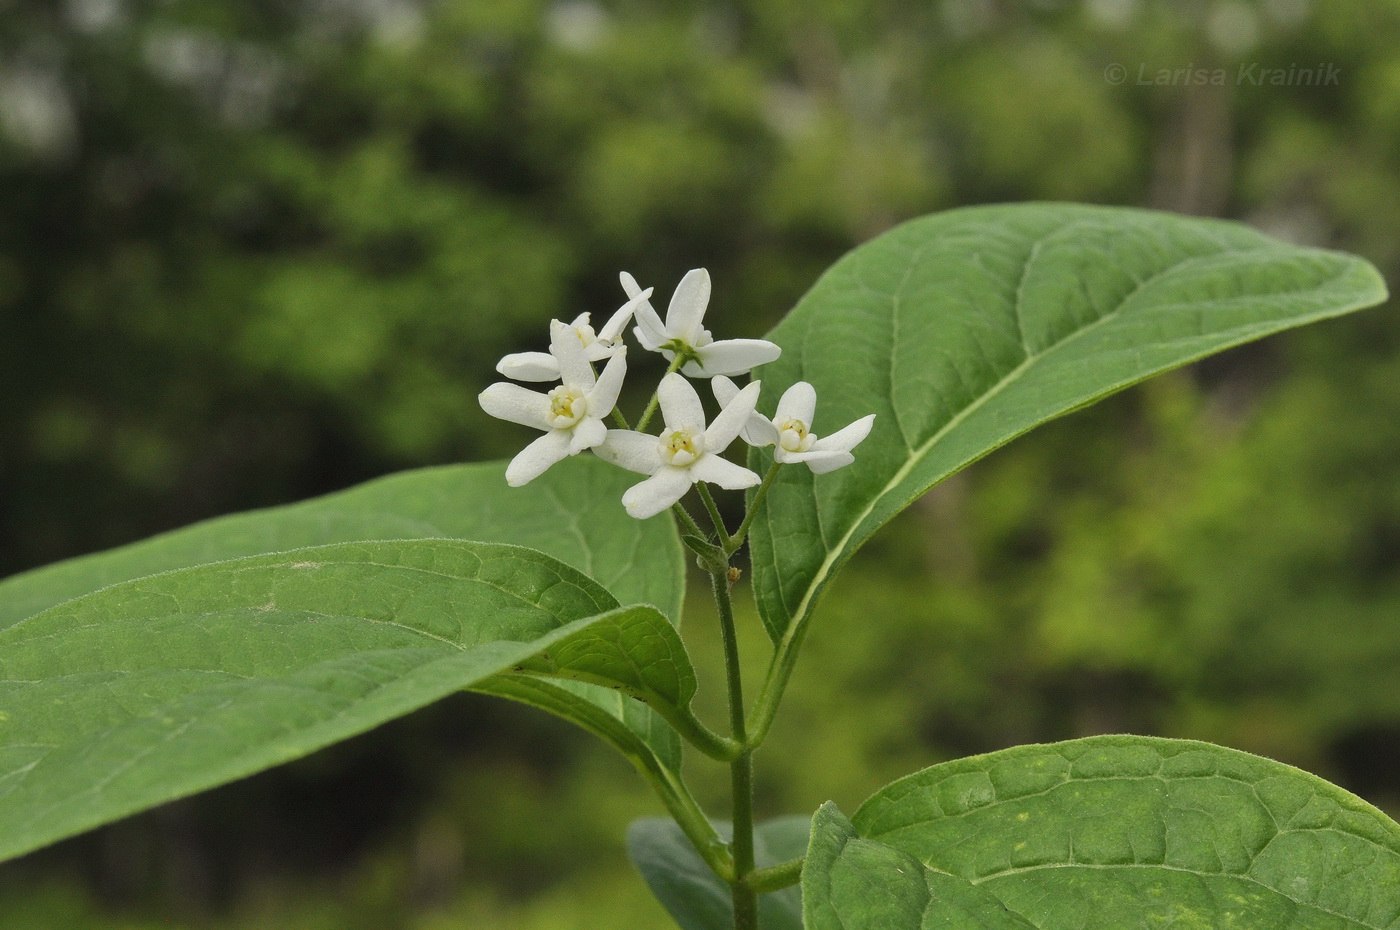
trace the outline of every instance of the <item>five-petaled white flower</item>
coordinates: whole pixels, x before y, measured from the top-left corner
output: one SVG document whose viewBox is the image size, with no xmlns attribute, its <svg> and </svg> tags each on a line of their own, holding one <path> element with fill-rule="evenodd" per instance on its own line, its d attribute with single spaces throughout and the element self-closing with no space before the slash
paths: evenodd
<svg viewBox="0 0 1400 930">
<path fill-rule="evenodd" d="M 647 300 L 653 291 L 649 288 L 634 295 L 617 311 L 612 315 L 602 329 L 595 332 L 590 323 L 590 314 L 586 312 L 578 316 L 568 325 L 576 335 L 584 350 L 588 362 L 599 362 L 610 358 L 623 349 L 621 338 L 624 329 L 639 305 Z M 523 352 L 506 355 L 497 365 L 497 372 L 518 381 L 545 382 L 560 380 L 561 373 L 558 361 L 552 352 Z"/>
<path fill-rule="evenodd" d="M 630 488 L 621 499 L 629 515 L 641 519 L 655 515 L 679 501 L 696 482 L 705 481 L 733 491 L 757 485 L 762 479 L 752 471 L 719 457 L 738 435 L 753 412 L 760 385 L 755 381 L 733 395 L 707 429 L 703 405 L 695 389 L 677 373 L 666 374 L 657 391 L 665 428 L 659 437 L 630 430 L 609 429 L 606 440 L 595 448 L 595 453 L 610 462 L 651 477 Z"/>
<path fill-rule="evenodd" d="M 498 382 L 487 387 L 479 396 L 480 405 L 489 415 L 545 431 L 545 435 L 532 442 L 512 460 L 506 471 L 507 484 L 514 487 L 524 485 L 561 460 L 603 443 L 608 431 L 602 420 L 615 406 L 626 371 L 626 348 L 622 347 L 610 358 L 601 375 L 596 377 L 584 346 L 570 326 L 556 320 L 551 322 L 551 354 L 562 376 L 562 384 L 545 394 L 512 383 Z"/>
<path fill-rule="evenodd" d="M 620 274 L 621 283 L 629 298 L 636 302 L 636 325 L 634 332 L 642 346 L 649 351 L 660 352 L 671 362 L 679 352 L 686 361 L 680 370 L 691 378 L 746 374 L 754 367 L 777 359 L 782 351 L 775 343 L 756 339 L 737 339 L 714 341 L 709 331 L 702 326 L 710 295 L 710 279 L 707 271 L 702 268 L 689 271 L 677 286 L 668 307 L 664 325 L 633 277 L 625 271 Z"/>
<path fill-rule="evenodd" d="M 799 381 L 789 387 L 779 400 L 775 416 L 770 420 L 757 413 L 750 416 L 744 425 L 743 434 L 746 441 L 755 446 L 775 445 L 774 460 L 780 463 L 805 463 L 815 474 L 823 474 L 852 463 L 854 458 L 850 451 L 870 433 L 875 414 L 866 415 L 833 434 L 820 438 L 810 431 L 816 404 L 815 390 L 809 382 Z M 725 406 L 742 391 L 727 377 L 715 377 L 711 383 L 716 399 Z"/>
</svg>

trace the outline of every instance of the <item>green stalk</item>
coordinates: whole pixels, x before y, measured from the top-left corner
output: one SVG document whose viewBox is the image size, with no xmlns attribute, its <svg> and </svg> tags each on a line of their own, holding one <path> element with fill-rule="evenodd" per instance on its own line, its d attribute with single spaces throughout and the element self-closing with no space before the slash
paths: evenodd
<svg viewBox="0 0 1400 930">
<path fill-rule="evenodd" d="M 681 503 L 677 502 L 672 508 L 680 522 L 684 531 L 703 540 L 707 536 L 686 509 Z"/>
<path fill-rule="evenodd" d="M 646 427 L 659 406 L 659 393 L 654 393 L 636 426 L 636 431 L 645 433 Z M 686 357 L 681 353 L 677 352 L 669 366 L 666 373 L 668 375 L 677 371 L 686 362 Z"/>
<path fill-rule="evenodd" d="M 744 748 L 730 764 L 731 772 L 733 835 L 731 846 L 734 868 L 731 886 L 736 930 L 757 930 L 757 893 L 747 883 L 754 866 L 752 787 L 752 747 L 747 745 L 745 711 L 736 632 L 727 574 L 712 574 L 712 588 L 720 618 L 723 641 L 732 739 Z"/>
<path fill-rule="evenodd" d="M 771 867 L 756 869 L 749 874 L 746 884 L 756 892 L 766 893 L 780 890 L 799 883 L 805 858 L 797 858 Z"/>
<path fill-rule="evenodd" d="M 613 688 L 647 705 L 673 727 L 677 733 L 704 754 L 721 762 L 731 762 L 745 748 L 736 741 L 713 732 L 696 716 L 690 705 L 677 705 L 652 691 L 619 686 L 610 679 L 598 676 L 519 667 L 515 673 L 548 681 L 561 680 L 578 681 Z"/>
<path fill-rule="evenodd" d="M 768 489 L 775 479 L 782 464 L 774 460 L 762 481 L 738 529 L 729 539 L 725 546 L 727 554 L 731 555 L 743 545 L 752 522 L 767 493 Z"/>
<path fill-rule="evenodd" d="M 731 538 L 728 534 L 717 506 L 712 496 L 704 482 L 697 482 L 695 486 L 706 508 L 720 540 L 720 545 L 725 551 L 726 556 L 731 555 L 733 551 L 730 547 Z"/>
<path fill-rule="evenodd" d="M 701 857 L 716 875 L 727 882 L 734 881 L 733 862 L 728 845 L 724 843 L 678 773 L 663 765 L 652 751 L 623 723 L 594 704 L 580 704 L 572 695 L 562 691 L 553 683 L 539 678 L 498 675 L 476 684 L 470 690 L 517 700 L 570 718 L 615 747 L 641 774 L 657 793 L 668 811 Z"/>
<path fill-rule="evenodd" d="M 664 782 L 652 781 L 653 787 L 669 812 L 705 862 L 721 878 L 732 882 L 735 873 L 733 859 L 716 833 L 710 821 L 678 775 L 666 770 Z"/>
</svg>

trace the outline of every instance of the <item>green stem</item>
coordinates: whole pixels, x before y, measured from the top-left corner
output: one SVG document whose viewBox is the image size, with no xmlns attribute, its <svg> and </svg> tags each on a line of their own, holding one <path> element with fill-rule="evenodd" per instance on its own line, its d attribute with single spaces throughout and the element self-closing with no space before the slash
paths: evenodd
<svg viewBox="0 0 1400 930">
<path fill-rule="evenodd" d="M 552 712 L 577 723 L 615 747 L 631 762 L 658 794 L 664 805 L 701 857 L 716 875 L 727 882 L 733 881 L 735 873 L 729 848 L 715 831 L 711 822 L 688 789 L 679 773 L 664 764 L 633 730 L 595 704 L 578 701 L 576 696 L 543 679 L 513 675 L 497 675 L 475 685 L 471 690 L 517 700 Z"/>
<path fill-rule="evenodd" d="M 754 870 L 752 792 L 752 750 L 745 752 L 731 763 L 731 783 L 733 794 L 733 838 L 731 846 L 735 878 L 731 884 L 736 930 L 757 930 L 757 891 L 747 883 Z"/>
<path fill-rule="evenodd" d="M 796 884 L 800 881 L 804 858 L 798 858 L 770 867 L 756 869 L 749 874 L 746 884 L 756 892 L 765 893 L 776 891 Z"/>
<path fill-rule="evenodd" d="M 659 404 L 659 393 L 654 393 L 637 424 L 636 430 L 644 433 Z M 686 358 L 678 352 L 674 357 L 667 370 L 666 375 L 676 372 L 685 363 Z"/>
<path fill-rule="evenodd" d="M 746 882 L 754 867 L 752 788 L 752 748 L 747 742 L 745 712 L 736 630 L 727 574 L 712 574 L 712 588 L 720 617 L 724 649 L 731 730 L 731 737 L 745 749 L 730 762 L 731 772 L 733 834 L 731 848 L 734 870 L 731 886 L 736 930 L 757 930 L 757 894 Z"/>
<path fill-rule="evenodd" d="M 697 482 L 695 486 L 708 512 L 710 518 L 717 532 L 721 547 L 725 549 L 726 555 L 732 554 L 730 547 L 730 538 L 722 518 L 710 492 L 704 482 Z"/>
<path fill-rule="evenodd" d="M 614 679 L 602 676 L 569 673 L 555 669 L 550 670 L 518 667 L 514 673 L 551 682 L 560 680 L 579 681 L 615 689 L 647 705 L 675 729 L 677 733 L 706 755 L 719 761 L 729 763 L 745 749 L 740 742 L 713 732 L 697 716 L 689 705 L 678 705 L 653 691 L 620 686 Z"/>
<path fill-rule="evenodd" d="M 689 706 L 677 709 L 678 713 L 674 715 L 666 714 L 662 715 L 680 734 L 705 755 L 722 762 L 730 762 L 739 756 L 744 750 L 743 744 L 734 739 L 720 736 L 712 731 L 694 715 Z"/>
<path fill-rule="evenodd" d="M 744 518 L 738 529 L 724 546 L 728 555 L 732 555 L 743 545 L 752 522 L 766 496 L 768 489 L 775 479 L 781 467 L 781 463 L 774 461 L 765 476 L 748 508 Z"/>
<path fill-rule="evenodd" d="M 726 881 L 732 881 L 735 874 L 733 858 L 716 832 L 712 824 L 679 776 L 666 770 L 666 780 L 661 783 L 653 782 L 653 787 L 670 813 L 702 858 L 715 874 Z"/>
<path fill-rule="evenodd" d="M 705 539 L 706 535 L 686 509 L 681 503 L 677 502 L 672 508 L 673 511 L 682 524 L 682 528 L 688 533 L 701 539 Z"/>
<path fill-rule="evenodd" d="M 611 413 L 612 418 L 615 424 L 621 429 L 628 430 L 630 426 L 627 420 L 618 407 L 614 407 Z"/>
</svg>

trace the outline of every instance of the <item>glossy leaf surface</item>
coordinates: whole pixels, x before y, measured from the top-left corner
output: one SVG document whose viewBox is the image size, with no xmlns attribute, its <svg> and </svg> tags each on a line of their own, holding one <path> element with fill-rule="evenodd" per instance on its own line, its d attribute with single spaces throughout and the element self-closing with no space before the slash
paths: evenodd
<svg viewBox="0 0 1400 930">
<path fill-rule="evenodd" d="M 754 589 L 768 632 L 779 644 L 797 639 L 823 586 L 856 548 L 892 516 L 942 479 L 1033 427 L 1158 373 L 1271 333 L 1379 303 L 1387 292 L 1375 269 L 1354 256 L 1287 245 L 1238 224 L 1133 210 L 1053 203 L 962 208 L 906 223 L 847 255 L 827 272 L 769 337 L 784 348 L 781 359 L 762 368 L 765 411 L 787 386 L 804 379 L 818 391 L 814 432 L 823 436 L 870 412 L 877 415 L 872 433 L 856 450 L 856 464 L 820 477 L 799 466 L 783 468 L 752 531 Z M 749 464 L 762 474 L 770 453 L 755 451 Z"/>
<path fill-rule="evenodd" d="M 875 794 L 852 817 L 854 836 L 877 847 L 861 863 L 867 885 L 910 890 L 910 863 L 969 882 L 1035 930 L 1117 930 L 1128 927 L 1342 930 L 1392 930 L 1400 926 L 1400 826 L 1376 809 L 1336 786 L 1284 764 L 1205 743 L 1129 736 L 1104 736 L 1047 745 L 1021 747 L 942 764 L 895 782 Z M 900 930 L 939 925 L 911 906 L 882 922 L 810 922 L 814 930 L 832 926 Z M 825 896 L 852 916 L 867 913 L 855 883 Z M 804 870 L 804 885 L 820 886 L 821 869 Z M 1002 924 L 970 922 L 948 926 L 1001 928 Z"/>
<path fill-rule="evenodd" d="M 621 494 L 635 481 L 629 473 L 587 456 L 563 461 L 523 488 L 506 487 L 503 462 L 423 469 L 391 475 L 341 492 L 295 504 L 217 518 L 110 551 L 61 562 L 0 581 L 0 629 L 54 605 L 106 586 L 159 572 L 240 557 L 333 543 L 385 539 L 453 538 L 508 543 L 538 549 L 597 579 L 622 603 L 650 603 L 678 620 L 684 591 L 684 563 L 674 526 L 667 520 L 637 521 L 627 516 L 620 503 Z"/>
<path fill-rule="evenodd" d="M 340 544 L 228 561 L 141 578 L 62 604 L 0 631 L 0 858 L 10 857 L 118 817 L 279 764 L 371 728 L 462 688 L 505 674 L 565 676 L 663 700 L 687 699 L 695 684 L 678 635 L 663 614 L 647 606 L 622 607 L 600 584 L 549 556 L 522 547 L 454 540 L 415 540 Z"/>
<path fill-rule="evenodd" d="M 1000 902 L 965 879 L 925 867 L 915 856 L 878 842 L 861 838 L 847 819 L 829 802 L 813 817 L 811 841 L 803 873 L 803 901 L 805 925 L 810 930 L 899 930 L 903 928 L 945 928 L 949 930 L 1034 930 L 1034 926 L 1009 912 Z"/>
</svg>

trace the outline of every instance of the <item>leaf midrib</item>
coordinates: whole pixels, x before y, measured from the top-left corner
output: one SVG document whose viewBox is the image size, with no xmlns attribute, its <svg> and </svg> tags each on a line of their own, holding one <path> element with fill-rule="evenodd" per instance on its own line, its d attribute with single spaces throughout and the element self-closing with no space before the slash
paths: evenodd
<svg viewBox="0 0 1400 930">
<path fill-rule="evenodd" d="M 456 574 L 414 565 L 378 562 L 370 559 L 359 559 L 315 564 L 316 569 L 327 563 L 337 566 L 364 566 L 425 574 L 451 582 L 481 585 L 548 616 L 555 622 L 555 630 L 568 625 L 557 613 L 522 595 L 478 574 Z M 127 581 L 118 582 L 60 603 L 0 630 L 0 637 L 8 637 L 31 621 L 45 614 L 120 585 L 130 584 L 216 565 L 234 563 L 264 556 L 246 556 L 197 565 L 167 570 Z M 461 652 L 485 643 L 466 644 L 400 623 L 395 620 L 348 614 L 330 613 L 303 608 L 281 608 L 274 604 L 270 609 L 285 613 L 309 614 L 326 618 L 370 622 L 389 626 L 452 646 Z M 572 588 L 599 607 L 598 616 L 616 610 L 620 605 L 598 605 L 595 593 L 562 576 L 556 575 L 556 582 L 541 592 L 541 598 L 560 584 Z M 88 629 L 111 626 L 110 621 L 101 620 L 19 639 L 23 645 Z M 178 617 L 208 617 L 229 614 L 230 610 L 184 611 L 177 609 L 157 615 L 161 618 Z M 384 542 L 453 542 L 460 541 L 439 537 L 420 540 L 377 540 L 327 544 L 355 546 Z M 236 571 L 261 571 L 271 568 L 287 567 L 297 563 L 269 562 L 240 568 Z M 324 548 L 315 546 L 291 550 L 278 555 L 288 555 Z M 261 608 L 240 607 L 236 611 L 255 612 Z M 488 543 L 505 548 L 522 548 L 506 544 Z M 510 640 L 487 641 L 515 642 Z"/>
</svg>

